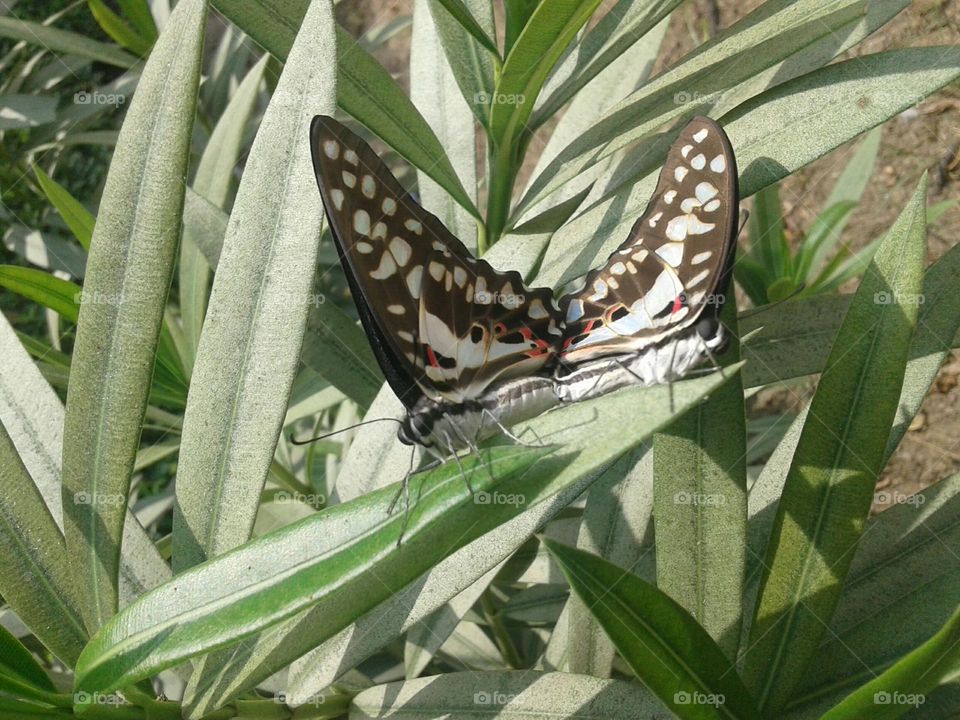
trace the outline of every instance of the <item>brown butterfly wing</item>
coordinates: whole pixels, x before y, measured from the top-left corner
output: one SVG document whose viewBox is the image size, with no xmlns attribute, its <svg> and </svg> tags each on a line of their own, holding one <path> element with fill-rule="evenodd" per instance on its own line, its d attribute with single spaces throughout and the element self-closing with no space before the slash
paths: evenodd
<svg viewBox="0 0 960 720">
<path fill-rule="evenodd" d="M 495 271 L 485 260 L 476 259 L 437 217 L 425 210 L 402 186 L 366 142 L 330 116 L 315 116 L 310 130 L 315 172 L 332 233 L 363 324 L 384 373 L 399 398 L 410 408 L 422 393 L 436 400 L 459 402 L 480 396 L 489 385 L 503 379 L 537 372 L 552 362 L 559 347 L 562 330 L 560 312 L 548 288 L 525 288 L 519 273 Z"/>
<path fill-rule="evenodd" d="M 654 194 L 642 217 L 634 225 L 626 241 L 608 259 L 604 265 L 587 274 L 583 290 L 566 296 L 560 301 L 567 327 L 561 359 L 572 364 L 598 357 L 631 352 L 674 335 L 694 324 L 706 312 L 719 313 L 729 281 L 738 222 L 737 168 L 732 147 L 722 128 L 709 118 L 696 117 L 684 128 L 668 153 Z"/>
</svg>

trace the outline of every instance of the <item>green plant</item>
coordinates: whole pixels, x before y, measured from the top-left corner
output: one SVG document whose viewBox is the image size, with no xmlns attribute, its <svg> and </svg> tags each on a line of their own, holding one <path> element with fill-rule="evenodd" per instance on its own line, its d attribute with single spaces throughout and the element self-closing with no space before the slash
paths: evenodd
<svg viewBox="0 0 960 720">
<path fill-rule="evenodd" d="M 796 251 L 792 252 L 784 227 L 778 184 L 773 184 L 759 191 L 754 198 L 754 210 L 748 224 L 750 243 L 735 269 L 736 279 L 753 303 L 758 306 L 795 297 L 807 297 L 814 294 L 835 292 L 843 283 L 862 274 L 869 265 L 881 237 L 854 253 L 841 240 L 843 230 L 861 199 L 873 172 L 880 141 L 881 127 L 868 133 L 837 179 L 824 205 L 824 209 L 812 222 L 808 232 L 797 243 Z M 956 205 L 956 201 L 946 200 L 929 207 L 926 220 L 932 225 L 945 212 Z"/>
<path fill-rule="evenodd" d="M 341 110 L 416 169 L 418 195 L 465 243 L 553 288 L 581 275 L 618 244 L 646 201 L 671 138 L 690 115 L 709 112 L 725 125 L 738 155 L 745 199 L 960 77 L 957 47 L 907 48 L 830 63 L 905 8 L 906 2 L 771 0 L 652 79 L 649 74 L 676 3 L 623 0 L 588 28 L 597 0 L 506 0 L 503 48 L 487 1 L 418 0 L 413 9 L 410 97 L 366 49 L 406 26 L 387 22 L 357 42 L 335 23 L 331 1 L 213 0 L 230 25 L 205 58 L 206 3 L 181 0 L 169 17 L 159 11 L 155 43 L 134 2 L 119 5 L 139 45 L 110 20 L 111 36 L 147 58 L 59 28 L 0 17 L 0 35 L 51 53 L 137 69 L 102 192 L 67 187 L 57 164 L 74 105 L 25 131 L 24 169 L 56 212 L 42 216 L 19 265 L 0 267 L 0 285 L 51 309 L 77 336 L 64 353 L 57 330 L 42 339 L 0 320 L 0 594 L 24 630 L 0 632 L 0 709 L 9 717 L 167 718 L 436 716 L 585 714 L 628 719 L 671 711 L 682 717 L 863 717 L 865 712 L 899 714 L 920 697 L 942 718 L 958 712 L 953 539 L 960 479 L 950 478 L 868 520 L 874 482 L 920 405 L 960 325 L 957 247 L 924 273 L 925 182 L 881 241 L 854 296 L 819 294 L 740 317 L 728 302 L 724 320 L 741 340 L 726 352 L 723 370 L 668 386 L 625 391 L 546 414 L 525 424 L 550 445 L 531 448 L 496 441 L 474 456 L 413 477 L 410 514 L 386 512 L 411 459 L 390 422 L 353 427 L 358 420 L 399 416 L 354 316 L 323 227 L 305 133 L 313 115 Z M 747 492 L 745 390 L 822 372 L 815 400 L 792 424 Z M 516 185 L 535 132 L 553 126 L 526 188 Z M 288 435 L 343 431 L 312 446 L 295 445 Z M 464 486 L 462 472 L 477 493 L 512 501 L 478 504 Z M 161 683 L 173 699 L 157 699 L 149 681 Z M 487 163 L 477 162 L 478 129 Z"/>
</svg>

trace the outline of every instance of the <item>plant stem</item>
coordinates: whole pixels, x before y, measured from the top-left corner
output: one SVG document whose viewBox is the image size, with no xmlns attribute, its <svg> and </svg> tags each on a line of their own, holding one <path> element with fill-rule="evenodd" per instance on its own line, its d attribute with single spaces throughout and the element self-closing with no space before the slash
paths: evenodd
<svg viewBox="0 0 960 720">
<path fill-rule="evenodd" d="M 496 147 L 490 157 L 490 181 L 488 193 L 486 229 L 489 246 L 493 245 L 501 238 L 508 216 L 513 185 L 516 178 L 517 168 L 513 160 L 514 156 L 512 142 Z"/>
</svg>

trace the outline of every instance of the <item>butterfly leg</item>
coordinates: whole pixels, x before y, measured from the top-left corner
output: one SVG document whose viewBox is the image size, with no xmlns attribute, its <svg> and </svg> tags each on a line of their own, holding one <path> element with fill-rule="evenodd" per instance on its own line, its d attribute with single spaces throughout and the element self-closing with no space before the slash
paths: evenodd
<svg viewBox="0 0 960 720">
<path fill-rule="evenodd" d="M 500 422 L 498 418 L 486 408 L 481 411 L 486 415 L 487 415 L 504 435 L 513 441 L 525 447 L 542 447 L 542 444 L 532 444 L 525 441 L 519 436 L 513 433 L 505 426 Z M 540 439 L 538 436 L 537 438 L 538 442 Z"/>
<path fill-rule="evenodd" d="M 416 448 L 412 446 L 409 468 L 402 481 L 388 508 L 388 515 L 391 514 L 402 493 L 404 497 L 404 515 L 400 532 L 397 539 L 396 546 L 399 547 L 406 530 L 410 509 L 410 496 L 409 489 L 410 479 L 414 472 L 414 465 L 416 454 Z"/>
</svg>

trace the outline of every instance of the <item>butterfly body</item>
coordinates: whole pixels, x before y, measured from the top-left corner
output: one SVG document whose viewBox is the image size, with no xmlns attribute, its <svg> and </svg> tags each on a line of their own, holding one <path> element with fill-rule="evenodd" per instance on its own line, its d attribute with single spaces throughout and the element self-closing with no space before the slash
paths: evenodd
<svg viewBox="0 0 960 720">
<path fill-rule="evenodd" d="M 478 398 L 457 403 L 430 400 L 424 397 L 408 410 L 398 432 L 399 440 L 405 444 L 448 450 L 464 449 L 498 434 L 510 426 L 537 416 L 559 405 L 562 401 L 557 391 L 558 385 L 552 377 L 538 375 L 508 381 L 499 384 Z"/>
</svg>

